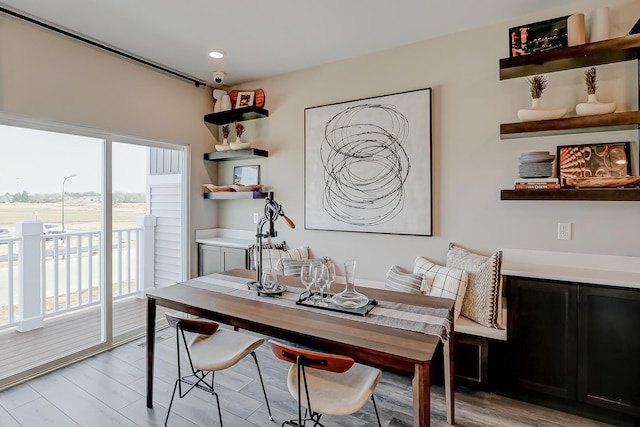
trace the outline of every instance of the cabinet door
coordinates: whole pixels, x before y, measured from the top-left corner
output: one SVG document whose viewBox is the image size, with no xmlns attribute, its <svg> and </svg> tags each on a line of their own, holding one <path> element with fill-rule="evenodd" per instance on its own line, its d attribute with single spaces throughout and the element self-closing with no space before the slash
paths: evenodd
<svg viewBox="0 0 640 427">
<path fill-rule="evenodd" d="M 247 269 L 247 250 L 242 249 L 230 248 L 226 248 L 224 246 L 221 250 L 221 267 L 222 271 L 234 269 Z"/>
<path fill-rule="evenodd" d="M 514 360 L 515 385 L 520 392 L 526 390 L 569 399 L 576 399 L 576 371 L 577 321 L 576 313 L 578 285 L 544 280 L 510 277 L 508 281 L 509 313 L 509 343 Z"/>
<path fill-rule="evenodd" d="M 585 402 L 640 416 L 640 339 L 638 339 L 638 329 L 640 325 L 640 291 L 621 289 L 586 286 L 581 286 L 579 292 L 579 380 L 579 399 Z"/>
<path fill-rule="evenodd" d="M 221 258 L 221 248 L 218 246 L 199 244 L 198 263 L 198 275 L 201 276 L 220 272 L 222 271 Z"/>
</svg>

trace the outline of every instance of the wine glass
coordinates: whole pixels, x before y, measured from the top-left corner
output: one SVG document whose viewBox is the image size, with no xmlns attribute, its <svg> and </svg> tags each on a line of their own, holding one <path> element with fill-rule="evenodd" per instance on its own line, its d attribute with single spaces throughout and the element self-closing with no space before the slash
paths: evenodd
<svg viewBox="0 0 640 427">
<path fill-rule="evenodd" d="M 311 302 L 310 298 L 311 294 L 311 286 L 315 280 L 313 280 L 312 265 L 310 264 L 301 266 L 300 274 L 300 278 L 301 282 L 305 287 L 309 295 L 308 298 L 308 302 Z"/>
<path fill-rule="evenodd" d="M 323 263 L 314 265 L 315 273 L 315 283 L 317 291 L 317 296 L 316 300 L 315 305 L 321 307 L 327 307 L 328 305 L 324 297 L 324 289 L 328 282 L 328 273 L 327 266 Z"/>
<path fill-rule="evenodd" d="M 263 289 L 267 292 L 271 292 L 276 288 L 277 282 L 277 275 L 275 271 L 273 270 L 267 270 L 263 272 L 262 279 L 262 285 Z"/>
<path fill-rule="evenodd" d="M 331 285 L 335 280 L 336 273 L 335 269 L 335 265 L 331 262 L 328 262 L 325 264 L 327 272 L 326 295 L 325 301 L 328 303 L 331 301 L 331 295 L 330 291 Z"/>
</svg>

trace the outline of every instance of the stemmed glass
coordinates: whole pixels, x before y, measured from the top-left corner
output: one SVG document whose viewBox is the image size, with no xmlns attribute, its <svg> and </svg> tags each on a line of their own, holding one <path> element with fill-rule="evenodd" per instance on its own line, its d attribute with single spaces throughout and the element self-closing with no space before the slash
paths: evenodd
<svg viewBox="0 0 640 427">
<path fill-rule="evenodd" d="M 335 270 L 335 265 L 331 262 L 327 262 L 325 265 L 327 273 L 326 294 L 325 302 L 329 303 L 330 301 L 331 303 L 331 295 L 330 291 L 331 285 L 335 280 L 336 273 Z"/>
<path fill-rule="evenodd" d="M 323 263 L 319 262 L 320 261 L 310 262 L 311 270 L 311 274 L 313 279 L 312 281 L 312 285 L 315 290 L 310 293 L 310 298 L 314 303 L 321 299 L 322 299 L 322 295 L 320 291 L 318 281 L 321 274 L 322 270 Z"/>
<path fill-rule="evenodd" d="M 308 300 L 311 303 L 311 286 L 314 282 L 312 265 L 310 264 L 301 266 L 300 274 L 300 278 L 301 282 L 305 287 L 309 295 Z"/>
<path fill-rule="evenodd" d="M 322 263 L 323 264 L 317 264 L 314 266 L 315 270 L 315 283 L 318 294 L 318 296 L 316 299 L 315 305 L 321 307 L 327 307 L 328 303 L 325 301 L 324 294 L 325 287 L 329 281 L 329 277 L 327 268 L 326 264 Z"/>
</svg>

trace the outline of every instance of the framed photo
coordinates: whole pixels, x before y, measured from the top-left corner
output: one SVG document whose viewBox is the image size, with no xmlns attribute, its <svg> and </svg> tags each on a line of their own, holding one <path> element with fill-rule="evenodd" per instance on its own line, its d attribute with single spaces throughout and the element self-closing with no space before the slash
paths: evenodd
<svg viewBox="0 0 640 427">
<path fill-rule="evenodd" d="M 510 49 L 510 57 L 526 55 L 537 52 L 540 52 L 560 47 L 568 47 L 568 20 L 569 16 L 562 17 L 511 28 L 509 29 Z"/>
<path fill-rule="evenodd" d="M 630 147 L 630 142 L 618 142 L 616 143 L 590 144 L 582 145 L 558 146 L 556 159 L 557 165 L 557 175 L 562 186 L 565 186 L 565 180 L 569 178 L 585 178 L 600 177 L 605 178 L 631 176 Z"/>
<path fill-rule="evenodd" d="M 240 108 L 244 107 L 253 106 L 254 102 L 255 92 L 251 91 L 252 92 L 239 92 L 237 95 L 236 103 L 235 108 Z"/>
<path fill-rule="evenodd" d="M 400 93 L 314 107 L 305 108 L 305 229 L 432 236 L 431 89 L 427 88 Z"/>
<path fill-rule="evenodd" d="M 234 166 L 233 173 L 233 184 L 254 185 L 259 183 L 259 165 L 252 165 L 250 166 Z"/>
</svg>

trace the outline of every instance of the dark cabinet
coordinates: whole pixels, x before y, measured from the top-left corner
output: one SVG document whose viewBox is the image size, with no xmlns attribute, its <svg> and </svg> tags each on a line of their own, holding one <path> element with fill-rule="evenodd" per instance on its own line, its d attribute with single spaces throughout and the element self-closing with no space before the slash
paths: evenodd
<svg viewBox="0 0 640 427">
<path fill-rule="evenodd" d="M 576 367 L 575 360 L 577 343 L 576 301 L 577 287 L 571 284 L 551 283 L 543 280 L 523 278 L 508 278 L 509 320 L 508 328 L 510 335 L 509 340 L 515 360 L 514 370 L 516 387 L 521 390 L 527 390 L 569 399 L 575 399 L 577 386 L 576 381 Z"/>
<path fill-rule="evenodd" d="M 640 341 L 637 336 L 640 325 L 640 290 L 538 279 L 515 277 L 508 277 L 507 290 L 509 301 L 509 353 L 512 360 L 510 385 L 516 394 L 535 393 L 542 396 L 551 396 L 561 398 L 565 401 L 608 409 L 634 416 L 640 416 Z"/>
<path fill-rule="evenodd" d="M 640 291 L 621 289 L 610 289 L 588 286 L 580 286 L 578 316 L 579 316 L 578 385 L 579 399 L 584 402 L 640 416 L 640 340 L 637 335 L 640 324 Z"/>
</svg>

